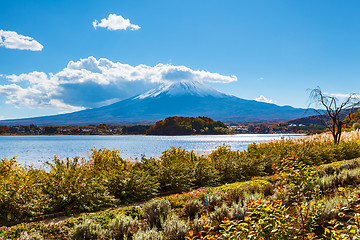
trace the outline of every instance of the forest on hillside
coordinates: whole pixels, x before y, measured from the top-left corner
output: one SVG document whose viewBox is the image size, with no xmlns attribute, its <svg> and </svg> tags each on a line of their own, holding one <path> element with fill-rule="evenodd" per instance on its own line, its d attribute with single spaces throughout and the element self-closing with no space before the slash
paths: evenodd
<svg viewBox="0 0 360 240">
<path fill-rule="evenodd" d="M 155 123 L 157 124 L 151 126 L 147 131 L 147 135 L 200 135 L 221 134 L 226 134 L 230 132 L 226 125 L 220 121 L 214 121 L 213 119 L 206 117 L 181 117 L 175 116 L 173 117 L 169 117 L 164 120 L 161 120 Z"/>
</svg>

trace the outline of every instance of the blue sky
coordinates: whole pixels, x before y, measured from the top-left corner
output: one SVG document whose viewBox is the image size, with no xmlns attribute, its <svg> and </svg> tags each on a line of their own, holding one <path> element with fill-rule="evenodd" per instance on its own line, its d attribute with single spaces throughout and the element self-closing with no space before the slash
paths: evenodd
<svg viewBox="0 0 360 240">
<path fill-rule="evenodd" d="M 337 95 L 360 92 L 360 1 L 313 1 L 294 0 L 272 1 L 247 0 L 219 1 L 206 0 L 158 1 L 111 1 L 69 1 L 1 0 L 0 19 L 0 119 L 6 119 L 48 115 L 104 105 L 137 94 L 169 80 L 164 78 L 170 73 L 180 73 L 187 78 L 203 81 L 223 92 L 243 98 L 273 101 L 277 104 L 306 108 L 308 103 L 308 89 L 319 86 L 326 92 Z"/>
</svg>

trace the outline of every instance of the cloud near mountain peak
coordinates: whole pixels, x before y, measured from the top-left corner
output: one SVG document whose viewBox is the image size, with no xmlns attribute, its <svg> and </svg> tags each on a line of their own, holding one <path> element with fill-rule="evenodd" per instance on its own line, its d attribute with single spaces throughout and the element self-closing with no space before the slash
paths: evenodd
<svg viewBox="0 0 360 240">
<path fill-rule="evenodd" d="M 105 58 L 97 59 L 91 56 L 77 61 L 70 61 L 64 69 L 57 73 L 34 72 L 17 75 L 8 75 L 2 77 L 10 83 L 0 85 L 0 95 L 5 96 L 7 103 L 15 104 L 19 106 L 42 107 L 53 107 L 62 111 L 74 111 L 89 108 L 98 107 L 107 103 L 124 99 L 143 93 L 164 83 L 188 80 L 191 81 L 225 83 L 237 81 L 237 76 L 228 76 L 201 70 L 194 70 L 184 66 L 176 66 L 168 64 L 158 64 L 152 67 L 142 64 L 135 66 L 118 62 L 113 62 Z"/>
</svg>

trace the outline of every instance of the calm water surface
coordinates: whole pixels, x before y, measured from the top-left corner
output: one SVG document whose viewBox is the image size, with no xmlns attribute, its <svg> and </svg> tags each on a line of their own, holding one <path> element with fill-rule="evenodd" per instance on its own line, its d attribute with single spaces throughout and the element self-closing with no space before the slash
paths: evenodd
<svg viewBox="0 0 360 240">
<path fill-rule="evenodd" d="M 48 136 L 0 136 L 0 159 L 16 156 L 19 163 L 33 164 L 40 167 L 44 161 L 52 160 L 55 154 L 61 158 L 81 156 L 88 157 L 90 149 L 95 146 L 97 149 L 104 148 L 115 149 L 120 151 L 122 157 L 135 159 L 140 158 L 143 154 L 147 157 L 156 157 L 160 156 L 162 151 L 166 150 L 173 146 L 180 147 L 200 153 L 209 153 L 217 147 L 224 144 L 230 145 L 233 150 L 244 150 L 250 144 L 254 142 L 259 142 L 286 137 L 296 137 L 300 135 L 274 134 L 241 134 L 237 135 L 218 135 L 196 136 L 155 136 L 133 135 L 103 136 L 70 136 L 66 135 Z"/>
</svg>

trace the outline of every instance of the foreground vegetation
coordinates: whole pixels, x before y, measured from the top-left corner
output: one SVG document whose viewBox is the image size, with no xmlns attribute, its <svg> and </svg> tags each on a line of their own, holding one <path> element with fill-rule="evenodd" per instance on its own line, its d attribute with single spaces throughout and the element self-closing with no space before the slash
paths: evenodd
<svg viewBox="0 0 360 240">
<path fill-rule="evenodd" d="M 245 239 L 287 239 L 291 238 L 308 239 L 352 239 L 360 234 L 360 210 L 357 206 L 360 202 L 358 184 L 360 180 L 360 160 L 338 162 L 347 159 L 360 158 L 360 132 L 351 132 L 343 137 L 344 141 L 335 146 L 328 135 L 320 135 L 296 139 L 285 139 L 263 143 L 249 145 L 246 151 L 234 151 L 226 146 L 221 146 L 208 155 L 198 155 L 180 148 L 172 148 L 163 152 L 159 159 L 145 158 L 135 163 L 121 158 L 118 151 L 105 149 L 93 149 L 90 159 L 77 158 L 60 160 L 56 158 L 48 164 L 48 170 L 18 165 L 15 159 L 0 161 L 0 216 L 3 227 L 0 228 L 0 239 L 111 239 L 155 239 Z M 69 213 L 99 210 L 103 208 L 114 207 L 136 201 L 142 202 L 140 206 L 124 207 L 91 214 L 85 214 L 78 218 L 71 218 L 57 224 L 25 223 L 42 215 L 62 211 Z M 143 202 L 159 195 L 164 194 L 168 196 Z"/>
</svg>

